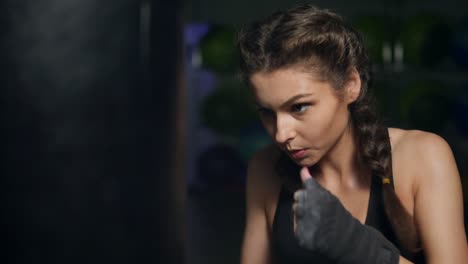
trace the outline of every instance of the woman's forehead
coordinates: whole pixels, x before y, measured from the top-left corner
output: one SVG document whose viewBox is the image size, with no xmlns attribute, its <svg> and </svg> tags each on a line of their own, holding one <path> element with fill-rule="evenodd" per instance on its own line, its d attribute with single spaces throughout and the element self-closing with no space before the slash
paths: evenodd
<svg viewBox="0 0 468 264">
<path fill-rule="evenodd" d="M 251 76 L 250 80 L 253 92 L 256 99 L 259 104 L 265 103 L 268 104 L 278 104 L 290 99 L 290 98 L 300 94 L 307 94 L 311 96 L 316 96 L 325 93 L 329 93 L 331 89 L 328 83 L 324 81 L 320 81 L 314 78 L 311 74 L 301 70 L 287 68 L 289 69 L 283 69 L 270 72 L 259 72 Z"/>
<path fill-rule="evenodd" d="M 314 77 L 312 74 L 301 70 L 287 68 L 289 69 L 282 69 L 269 72 L 260 72 L 256 73 L 251 76 L 250 81 L 252 88 L 256 90 L 268 90 L 265 92 L 271 93 L 277 90 L 282 92 L 307 91 L 317 90 L 317 93 L 323 86 L 328 84 L 327 82 Z"/>
</svg>

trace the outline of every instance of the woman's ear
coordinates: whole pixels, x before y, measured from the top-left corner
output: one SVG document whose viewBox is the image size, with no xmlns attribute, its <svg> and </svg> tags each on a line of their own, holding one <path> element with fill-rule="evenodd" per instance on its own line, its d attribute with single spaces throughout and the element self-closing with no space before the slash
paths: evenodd
<svg viewBox="0 0 468 264">
<path fill-rule="evenodd" d="M 357 100 L 361 92 L 361 79 L 359 74 L 355 68 L 351 72 L 349 77 L 345 85 L 345 98 L 347 103 L 350 104 Z"/>
</svg>

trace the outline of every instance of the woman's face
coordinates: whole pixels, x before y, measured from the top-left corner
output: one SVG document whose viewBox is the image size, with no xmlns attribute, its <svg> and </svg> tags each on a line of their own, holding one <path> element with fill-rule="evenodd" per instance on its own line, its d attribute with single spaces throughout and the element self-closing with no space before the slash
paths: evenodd
<svg viewBox="0 0 468 264">
<path fill-rule="evenodd" d="M 349 101 L 347 96 L 338 96 L 332 86 L 327 82 L 314 79 L 312 75 L 297 68 L 286 68 L 267 73 L 255 73 L 250 79 L 260 118 L 268 133 L 280 148 L 297 164 L 301 166 L 310 166 L 318 162 L 335 144 L 348 127 L 349 113 L 347 106 Z"/>
</svg>

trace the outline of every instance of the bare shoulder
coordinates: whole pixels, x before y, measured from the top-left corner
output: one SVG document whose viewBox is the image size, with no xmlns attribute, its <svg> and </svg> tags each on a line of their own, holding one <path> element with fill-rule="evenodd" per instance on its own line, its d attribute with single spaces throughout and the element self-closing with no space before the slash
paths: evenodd
<svg viewBox="0 0 468 264">
<path fill-rule="evenodd" d="M 263 178 L 270 174 L 274 171 L 274 164 L 277 160 L 279 158 L 280 154 L 279 150 L 273 145 L 268 145 L 255 152 L 251 159 L 249 161 L 248 167 L 249 173 L 249 177 Z"/>
<path fill-rule="evenodd" d="M 417 190 L 420 181 L 425 180 L 432 175 L 432 177 L 441 177 L 449 174 L 443 173 L 432 173 L 439 171 L 449 171 L 456 172 L 456 166 L 452 151 L 447 141 L 437 134 L 418 130 L 407 130 L 390 128 L 389 131 L 392 147 L 392 156 L 397 162 L 393 165 L 399 169 L 404 174 L 413 176 L 414 186 Z M 457 173 L 453 173 L 450 175 L 458 175 Z"/>
<path fill-rule="evenodd" d="M 270 223 L 268 220 L 270 204 L 270 197 L 273 192 L 275 180 L 274 165 L 280 153 L 274 146 L 268 146 L 255 153 L 249 161 L 246 188 L 246 218 L 244 236 L 241 255 L 241 263 L 271 263 L 272 258 L 270 244 Z"/>
<path fill-rule="evenodd" d="M 278 197 L 281 185 L 281 181 L 275 169 L 276 164 L 282 152 L 274 145 L 270 145 L 261 149 L 255 153 L 249 163 L 249 167 L 247 183 L 247 189 L 250 193 L 251 201 L 254 199 L 261 202 L 267 221 L 270 231 L 272 226 L 277 202 Z"/>
<path fill-rule="evenodd" d="M 249 162 L 248 167 L 248 184 L 255 188 L 258 191 L 262 191 L 266 195 L 277 182 L 277 178 L 275 170 L 275 164 L 280 156 L 280 150 L 273 145 L 269 145 L 265 147 L 258 150 L 252 157 Z"/>
<path fill-rule="evenodd" d="M 441 137 L 435 134 L 422 131 L 390 129 L 394 147 L 392 157 L 396 157 L 399 168 L 399 178 L 403 175 L 414 181 L 414 188 L 411 199 L 407 197 L 401 200 L 410 208 L 413 206 L 414 219 L 421 239 L 421 243 L 426 256 L 427 263 L 468 263 L 468 254 L 463 214 L 463 198 L 460 177 L 452 151 L 448 143 Z"/>
<path fill-rule="evenodd" d="M 396 143 L 403 143 L 400 145 L 405 145 L 413 143 L 414 144 L 422 144 L 420 143 L 428 144 L 426 143 L 446 144 L 446 142 L 443 138 L 436 134 L 429 132 L 418 130 L 408 130 L 397 128 L 389 128 L 390 137 L 394 139 Z"/>
<path fill-rule="evenodd" d="M 266 169 L 271 169 L 271 163 L 276 161 L 279 158 L 280 152 L 277 147 L 276 147 L 272 144 L 270 144 L 256 151 L 252 157 L 249 162 L 249 167 L 252 167 Z"/>
<path fill-rule="evenodd" d="M 408 157 L 412 157 L 411 162 L 419 163 L 419 165 L 423 165 L 425 163 L 435 161 L 443 156 L 452 156 L 452 152 L 448 142 L 440 136 L 436 134 L 418 130 L 406 130 L 394 128 L 390 128 L 389 132 L 392 144 L 392 150 L 394 153 Z"/>
</svg>

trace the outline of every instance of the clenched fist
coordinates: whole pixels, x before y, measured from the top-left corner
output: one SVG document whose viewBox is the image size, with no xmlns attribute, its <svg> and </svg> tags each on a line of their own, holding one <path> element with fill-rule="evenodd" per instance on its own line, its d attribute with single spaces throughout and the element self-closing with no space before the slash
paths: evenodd
<svg viewBox="0 0 468 264">
<path fill-rule="evenodd" d="M 327 256 L 338 263 L 355 263 L 368 264 L 372 263 L 389 264 L 396 264 L 399 260 L 399 250 L 378 231 L 372 227 L 362 224 L 346 210 L 337 197 L 321 186 L 311 175 L 307 167 L 303 167 L 300 172 L 304 188 L 295 192 L 294 197 L 295 201 L 293 205 L 294 217 L 294 228 L 296 237 L 300 245 L 305 248 L 322 254 Z"/>
</svg>

